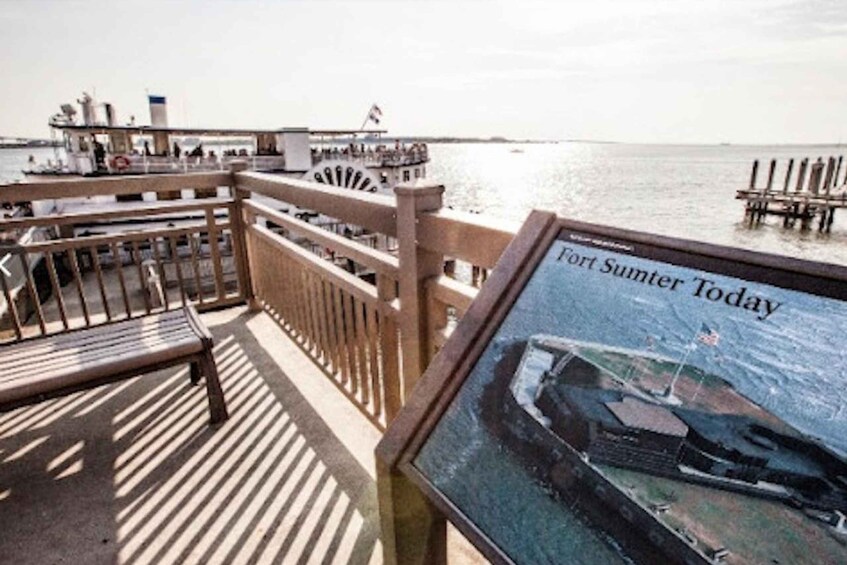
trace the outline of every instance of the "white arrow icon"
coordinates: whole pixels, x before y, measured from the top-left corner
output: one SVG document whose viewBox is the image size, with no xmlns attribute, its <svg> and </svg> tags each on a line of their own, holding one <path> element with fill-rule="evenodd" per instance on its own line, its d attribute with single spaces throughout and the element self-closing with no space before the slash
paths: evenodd
<svg viewBox="0 0 847 565">
<path fill-rule="evenodd" d="M 0 258 L 0 270 L 6 277 L 10 277 L 11 276 L 11 272 L 7 269 L 5 265 L 9 259 L 11 259 L 12 255 L 7 253 L 1 260 Z"/>
</svg>

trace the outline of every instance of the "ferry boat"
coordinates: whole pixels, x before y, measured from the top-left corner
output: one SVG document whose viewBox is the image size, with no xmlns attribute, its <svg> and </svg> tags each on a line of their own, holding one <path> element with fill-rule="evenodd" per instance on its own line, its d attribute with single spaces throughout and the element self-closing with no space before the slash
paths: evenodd
<svg viewBox="0 0 847 565">
<path fill-rule="evenodd" d="M 53 140 L 60 138 L 66 159 L 61 159 L 58 149 L 50 163 L 40 165 L 31 160 L 29 169 L 24 171 L 27 180 L 61 177 L 126 176 L 227 170 L 233 162 L 245 162 L 248 169 L 361 191 L 391 194 L 397 184 L 425 178 L 429 158 L 426 144 L 383 141 L 384 129 L 364 129 L 368 122 L 380 123 L 381 111 L 374 103 L 360 129 L 311 130 L 305 127 L 286 127 L 268 130 L 169 127 L 166 96 L 148 95 L 150 125 L 136 125 L 134 115 L 126 125 L 119 125 L 115 108 L 111 103 L 98 103 L 86 92 L 78 101 L 79 112 L 73 104 L 61 104 L 61 111 L 49 119 Z M 100 211 L 133 206 L 135 201 L 153 201 L 225 196 L 226 186 L 216 191 L 182 191 L 63 199 L 59 201 L 35 201 L 30 204 L 32 215 Z M 357 237 L 368 237 L 359 228 L 339 225 L 336 220 L 257 196 L 258 201 L 307 220 L 313 224 Z M 105 221 L 92 225 L 76 225 L 73 232 L 93 235 L 122 230 L 126 226 Z"/>
<path fill-rule="evenodd" d="M 274 173 L 349 188 L 374 192 L 389 191 L 398 183 L 425 177 L 428 154 L 426 144 L 402 144 L 398 141 L 386 143 L 383 139 L 384 129 L 358 129 L 314 130 L 304 127 L 287 127 L 272 129 L 174 128 L 168 125 L 166 96 L 148 95 L 151 125 L 136 125 L 134 116 L 125 124 L 119 125 L 114 105 L 107 103 L 98 104 L 90 95 L 84 92 L 78 103 L 82 114 L 71 104 L 61 104 L 61 111 L 48 120 L 53 137 L 64 150 L 65 160 L 56 153 L 55 159 L 44 165 L 31 161 L 29 170 L 23 171 L 27 178 L 42 178 L 46 176 L 79 176 L 138 175 L 226 170 L 233 161 L 245 161 L 249 170 Z"/>
</svg>

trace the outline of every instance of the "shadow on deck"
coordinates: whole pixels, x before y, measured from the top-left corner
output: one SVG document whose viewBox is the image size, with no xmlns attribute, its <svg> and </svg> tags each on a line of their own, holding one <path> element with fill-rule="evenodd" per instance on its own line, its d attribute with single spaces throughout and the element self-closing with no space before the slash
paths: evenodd
<svg viewBox="0 0 847 565">
<path fill-rule="evenodd" d="M 204 387 L 190 387 L 187 367 L 159 372 L 0 415 L 0 552 L 3 561 L 21 563 L 170 563 L 177 562 L 300 563 L 313 562 L 364 563 L 381 561 L 372 453 L 380 434 L 352 407 L 267 315 L 236 308 L 202 315 L 216 338 L 215 353 L 231 417 L 223 426 L 210 429 Z"/>
</svg>

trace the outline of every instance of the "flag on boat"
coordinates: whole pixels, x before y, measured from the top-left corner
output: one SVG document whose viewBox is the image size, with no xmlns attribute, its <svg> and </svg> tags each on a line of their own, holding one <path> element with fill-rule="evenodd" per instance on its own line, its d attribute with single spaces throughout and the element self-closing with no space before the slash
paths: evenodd
<svg viewBox="0 0 847 565">
<path fill-rule="evenodd" d="M 378 125 L 382 116 L 382 112 L 378 105 L 374 103 L 369 110 L 368 119 Z"/>
<path fill-rule="evenodd" d="M 698 341 L 712 347 L 716 347 L 720 339 L 719 333 L 702 322 L 700 330 L 696 336 Z"/>
</svg>

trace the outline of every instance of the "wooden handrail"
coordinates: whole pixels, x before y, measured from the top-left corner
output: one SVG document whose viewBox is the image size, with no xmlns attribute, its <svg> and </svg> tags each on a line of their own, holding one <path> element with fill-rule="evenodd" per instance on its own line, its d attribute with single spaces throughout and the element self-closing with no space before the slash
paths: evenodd
<svg viewBox="0 0 847 565">
<path fill-rule="evenodd" d="M 427 283 L 427 288 L 434 299 L 454 307 L 463 314 L 468 309 L 478 293 L 478 289 L 462 283 L 446 276 L 439 277 L 430 279 Z"/>
<path fill-rule="evenodd" d="M 377 307 L 382 314 L 396 316 L 398 312 L 394 303 L 385 302 L 379 299 L 375 287 L 366 283 L 359 278 L 337 267 L 326 261 L 320 260 L 313 254 L 290 241 L 274 233 L 270 230 L 262 226 L 253 224 L 246 227 L 251 233 L 267 242 L 308 269 L 338 285 L 351 295 L 362 302 Z"/>
<path fill-rule="evenodd" d="M 117 234 L 85 236 L 30 243 L 21 246 L 29 253 L 54 252 L 61 250 L 83 248 L 95 246 L 109 245 L 113 243 L 145 241 L 159 237 L 176 237 L 208 230 L 205 222 L 188 224 L 178 227 L 150 230 L 142 230 L 122 232 Z M 230 227 L 229 221 L 215 225 L 217 230 L 224 230 Z"/>
<path fill-rule="evenodd" d="M 418 241 L 421 246 L 439 252 L 447 256 L 463 260 L 488 269 L 494 266 L 502 253 L 517 231 L 518 226 L 499 220 L 494 220 L 477 215 L 443 208 L 439 211 L 422 214 L 418 220 Z"/>
<path fill-rule="evenodd" d="M 106 220 L 154 216 L 173 213 L 221 208 L 226 208 L 233 202 L 233 198 L 208 198 L 208 199 L 165 201 L 153 203 L 139 203 L 135 206 L 129 206 L 95 212 L 76 212 L 64 214 L 55 214 L 33 217 L 17 217 L 5 219 L 0 219 L 0 231 L 6 229 L 23 229 L 35 226 L 52 226 L 80 224 Z"/>
<path fill-rule="evenodd" d="M 317 211 L 334 218 L 378 232 L 392 236 L 396 235 L 396 206 L 394 198 L 347 189 L 332 187 L 312 182 L 282 177 L 270 174 L 245 171 L 234 174 L 238 188 L 286 202 L 299 207 Z"/>
<path fill-rule="evenodd" d="M 339 235 L 320 228 L 286 214 L 277 211 L 261 203 L 245 200 L 243 205 L 246 209 L 255 214 L 266 218 L 279 225 L 304 235 L 309 239 L 381 274 L 387 275 L 396 280 L 399 273 L 399 262 L 395 257 Z"/>
<path fill-rule="evenodd" d="M 165 174 L 158 175 L 103 177 L 5 185 L 0 187 L 0 202 L 11 203 L 28 201 L 86 197 L 94 195 L 119 195 L 138 194 L 146 192 L 168 192 L 183 189 L 207 189 L 230 185 L 231 177 L 230 172 L 205 172 L 201 173 Z"/>
</svg>

